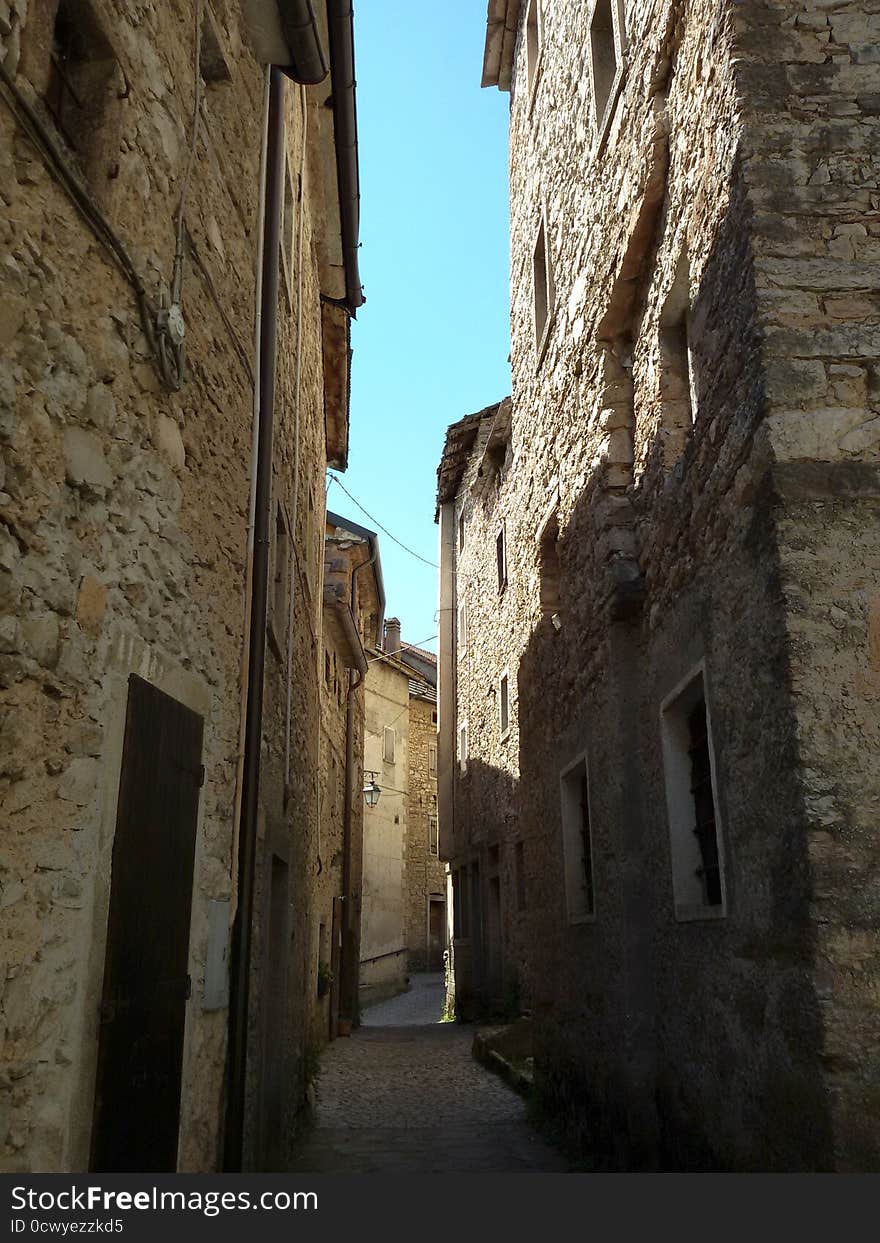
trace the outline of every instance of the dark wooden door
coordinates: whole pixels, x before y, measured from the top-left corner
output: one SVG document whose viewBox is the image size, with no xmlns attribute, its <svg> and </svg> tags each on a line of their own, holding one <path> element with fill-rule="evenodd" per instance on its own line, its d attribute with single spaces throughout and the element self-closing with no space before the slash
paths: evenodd
<svg viewBox="0 0 880 1243">
<path fill-rule="evenodd" d="M 428 961 L 427 966 L 428 972 L 439 972 L 443 970 L 444 964 L 443 956 L 445 944 L 445 900 L 429 898 L 429 907 Z"/>
<path fill-rule="evenodd" d="M 92 1138 L 92 1170 L 104 1172 L 172 1172 L 176 1170 L 185 1012 L 190 989 L 187 973 L 196 832 L 200 785 L 203 718 L 136 675 L 130 676 L 112 869 Z"/>
</svg>

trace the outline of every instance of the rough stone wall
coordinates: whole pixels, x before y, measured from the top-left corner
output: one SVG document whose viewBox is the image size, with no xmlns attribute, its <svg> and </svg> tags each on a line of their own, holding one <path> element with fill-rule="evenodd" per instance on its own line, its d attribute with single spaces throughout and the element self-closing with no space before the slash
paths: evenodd
<svg viewBox="0 0 880 1243">
<path fill-rule="evenodd" d="M 361 1004 L 368 1004 L 401 991 L 406 987 L 406 940 L 407 906 L 406 889 L 407 785 L 409 742 L 409 675 L 405 667 L 389 659 L 380 659 L 382 652 L 367 651 L 371 661 L 365 683 L 364 771 L 377 773 L 375 779 L 382 792 L 375 808 L 365 807 L 363 815 L 363 866 L 361 896 L 361 953 L 360 990 Z M 384 758 L 384 727 L 395 730 L 394 760 L 388 763 Z"/>
<path fill-rule="evenodd" d="M 876 1167 L 875 854 L 869 844 L 874 792 L 864 758 L 876 754 L 876 485 L 873 389 L 876 218 L 873 17 L 847 4 L 621 4 L 629 48 L 606 124 L 592 120 L 590 6 L 544 0 L 541 59 L 530 91 L 521 29 L 511 99 L 511 309 L 513 401 L 511 448 L 496 488 L 472 495 L 488 429 L 477 443 L 455 503 L 467 520 L 466 544 L 456 563 L 458 593 L 468 592 L 468 645 L 457 657 L 457 713 L 468 720 L 468 772 L 456 774 L 453 866 L 479 860 L 482 909 L 470 917 L 483 945 L 456 946 L 456 970 L 485 955 L 488 867 L 501 872 L 505 962 L 519 970 L 536 1017 L 536 1073 L 543 1100 L 614 1165 L 800 1169 Z M 676 919 L 660 722 L 661 703 L 702 661 L 711 723 L 727 911 L 712 918 Z M 577 924 L 566 919 L 559 780 L 564 766 L 583 753 L 588 763 L 595 917 Z M 553 286 L 547 335 L 536 343 L 532 256 L 543 218 Z M 559 528 L 557 628 L 543 603 L 540 533 Z M 499 740 L 492 691 L 505 665 L 512 671 L 510 754 Z M 507 856 L 521 838 L 526 862 L 525 937 L 516 941 L 514 875 Z M 502 519 L 508 536 L 508 584 L 498 598 L 494 542 Z M 687 362 L 679 345 L 687 306 Z"/>
<path fill-rule="evenodd" d="M 446 884 L 444 863 L 430 849 L 429 817 L 438 815 L 436 766 L 433 774 L 430 769 L 429 749 L 437 746 L 436 701 L 409 694 L 409 755 L 407 786 L 408 801 L 406 859 L 407 919 L 407 962 L 409 972 L 428 970 L 428 903 L 431 894 L 445 899 Z"/>
<path fill-rule="evenodd" d="M 252 399 L 250 378 L 262 75 L 245 45 L 237 4 L 212 5 L 229 79 L 206 86 L 185 221 L 194 244 L 187 256 L 183 296 L 189 379 L 176 395 L 163 390 L 141 329 L 132 290 L 55 182 L 7 108 L 0 110 L 0 176 L 2 261 L 0 395 L 2 439 L 2 772 L 4 952 L 3 1167 L 55 1170 L 87 1166 L 112 845 L 127 677 L 134 670 L 204 714 L 206 778 L 200 808 L 190 952 L 193 997 L 188 1006 L 179 1155 L 180 1169 L 212 1169 L 218 1160 L 227 1011 L 201 1009 L 209 900 L 231 897 Z M 319 301 L 311 222 L 306 213 L 303 256 L 303 350 L 298 452 L 295 446 L 295 298 L 281 291 L 277 492 L 293 525 L 292 764 L 285 815 L 284 724 L 288 676 L 286 626 L 280 623 L 278 652 L 267 653 L 263 831 L 278 834 L 289 859 L 295 954 L 288 994 L 290 1112 L 296 1108 L 312 920 L 310 893 L 316 860 L 316 768 L 299 760 L 312 755 L 317 734 L 318 545 L 306 538 L 309 510 L 322 505 L 323 423 Z M 190 7 L 97 1 L 92 6 L 127 84 L 109 103 L 117 144 L 89 165 L 95 195 L 131 252 L 151 295 L 170 278 L 174 248 L 173 219 L 187 156 L 193 97 L 193 25 Z M 46 4 L 14 2 L 1 26 L 5 68 L 31 100 L 45 73 L 44 49 L 28 43 Z M 299 93 L 290 88 L 288 154 L 295 188 L 303 135 Z M 254 1024 L 259 1025 L 262 944 L 255 944 Z M 252 1099 L 248 1143 L 258 1147 L 260 1121 Z M 259 1032 L 254 1035 L 252 1085 L 259 1081 Z"/>
</svg>

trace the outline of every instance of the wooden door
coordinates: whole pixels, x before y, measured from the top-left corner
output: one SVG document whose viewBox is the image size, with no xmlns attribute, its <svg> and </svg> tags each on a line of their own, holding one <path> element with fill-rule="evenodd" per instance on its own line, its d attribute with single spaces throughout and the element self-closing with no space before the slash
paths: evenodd
<svg viewBox="0 0 880 1243">
<path fill-rule="evenodd" d="M 445 946 L 445 901 L 441 899 L 429 898 L 428 958 L 427 968 L 429 972 L 442 972 L 444 965 L 443 955 Z"/>
<path fill-rule="evenodd" d="M 93 1122 L 91 1169 L 103 1172 L 172 1172 L 176 1170 L 186 1000 L 190 993 L 188 961 L 195 843 L 202 772 L 203 718 L 133 673 L 130 679 L 114 842 Z"/>
</svg>

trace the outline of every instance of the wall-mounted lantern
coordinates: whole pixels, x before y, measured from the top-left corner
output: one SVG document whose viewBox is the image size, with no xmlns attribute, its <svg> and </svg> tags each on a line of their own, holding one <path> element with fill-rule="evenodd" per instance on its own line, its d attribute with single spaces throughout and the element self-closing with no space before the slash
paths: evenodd
<svg viewBox="0 0 880 1243">
<path fill-rule="evenodd" d="M 371 771 L 364 771 L 364 778 L 363 793 L 366 806 L 373 809 L 377 804 L 381 793 L 381 789 L 376 782 L 377 772 Z"/>
</svg>

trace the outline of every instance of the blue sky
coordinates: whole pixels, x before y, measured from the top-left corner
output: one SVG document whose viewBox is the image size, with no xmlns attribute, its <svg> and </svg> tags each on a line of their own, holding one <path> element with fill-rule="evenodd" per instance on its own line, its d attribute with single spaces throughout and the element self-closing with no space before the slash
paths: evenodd
<svg viewBox="0 0 880 1243">
<path fill-rule="evenodd" d="M 436 471 L 447 425 L 509 393 L 509 363 L 507 155 L 508 94 L 479 88 L 486 17 L 486 0 L 451 0 L 441 7 L 405 0 L 361 0 L 355 7 L 355 43 L 361 197 L 360 270 L 367 301 L 352 329 L 353 357 L 349 470 L 339 477 L 347 490 L 391 533 L 430 561 L 437 561 L 438 528 L 434 522 Z M 437 571 L 409 556 L 378 530 L 388 613 L 401 617 L 404 640 L 418 644 L 436 633 Z M 326 497 L 329 509 L 377 529 L 334 483 Z"/>
</svg>

